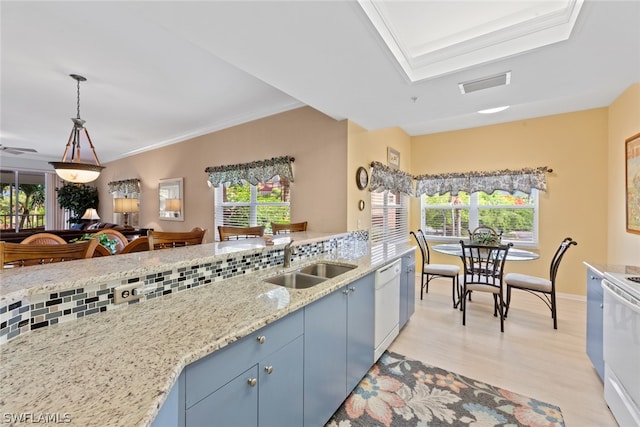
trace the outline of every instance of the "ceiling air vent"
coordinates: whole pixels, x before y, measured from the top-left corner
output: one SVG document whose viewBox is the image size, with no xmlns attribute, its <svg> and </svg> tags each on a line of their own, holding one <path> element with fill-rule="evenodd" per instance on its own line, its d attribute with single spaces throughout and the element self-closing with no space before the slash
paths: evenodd
<svg viewBox="0 0 640 427">
<path fill-rule="evenodd" d="M 511 71 L 500 73 L 500 74 L 489 76 L 474 80 L 460 83 L 458 84 L 462 94 L 473 92 L 490 88 L 498 86 L 506 85 L 510 84 L 511 75 Z"/>
</svg>

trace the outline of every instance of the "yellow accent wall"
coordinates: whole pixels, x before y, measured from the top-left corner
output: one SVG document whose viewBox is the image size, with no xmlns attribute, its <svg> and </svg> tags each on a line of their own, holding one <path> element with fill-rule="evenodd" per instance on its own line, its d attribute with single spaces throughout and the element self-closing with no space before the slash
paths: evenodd
<svg viewBox="0 0 640 427">
<path fill-rule="evenodd" d="M 606 195 L 608 190 L 607 177 L 608 115 L 606 107 L 590 110 L 464 130 L 413 137 L 411 141 L 412 147 L 411 172 L 415 175 L 427 173 L 478 171 L 544 166 L 552 168 L 554 172 L 547 175 L 548 191 L 540 194 L 539 209 L 539 260 L 507 264 L 506 270 L 547 277 L 551 258 L 563 238 L 569 236 L 578 242 L 565 256 L 558 275 L 558 293 L 585 295 L 585 268 L 581 261 L 602 262 L 607 261 L 607 210 Z M 411 225 L 414 229 L 420 225 L 419 199 L 413 199 Z M 460 262 L 452 257 L 436 254 L 432 262 Z"/>
<path fill-rule="evenodd" d="M 633 234 L 626 231 L 625 176 L 625 140 L 640 132 L 640 83 L 636 83 L 626 90 L 609 106 L 608 163 L 609 167 L 608 180 L 608 226 L 607 230 L 608 240 L 608 262 L 614 264 L 640 266 L 640 234 Z"/>
<path fill-rule="evenodd" d="M 368 131 L 354 122 L 349 121 L 348 128 L 348 165 L 347 188 L 348 199 L 347 214 L 347 230 L 369 229 L 371 225 L 370 194 L 369 189 L 359 190 L 356 184 L 356 174 L 358 167 L 365 167 L 371 179 L 370 165 L 372 161 L 377 161 L 383 164 L 387 165 L 387 148 L 391 147 L 400 152 L 400 170 L 410 173 L 411 157 L 411 141 L 409 136 L 402 130 L 398 128 L 389 128 L 373 131 Z M 362 212 L 357 208 L 360 200 L 365 200 L 365 208 Z"/>
</svg>

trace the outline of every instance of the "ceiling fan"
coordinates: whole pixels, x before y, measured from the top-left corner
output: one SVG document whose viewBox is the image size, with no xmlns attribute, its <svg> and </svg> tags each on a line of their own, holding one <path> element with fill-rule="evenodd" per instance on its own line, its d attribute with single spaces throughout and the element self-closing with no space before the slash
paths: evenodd
<svg viewBox="0 0 640 427">
<path fill-rule="evenodd" d="M 0 151 L 5 152 L 12 154 L 19 155 L 23 154 L 25 152 L 30 152 L 37 153 L 37 150 L 30 148 L 10 147 L 4 146 L 0 144 Z"/>
</svg>

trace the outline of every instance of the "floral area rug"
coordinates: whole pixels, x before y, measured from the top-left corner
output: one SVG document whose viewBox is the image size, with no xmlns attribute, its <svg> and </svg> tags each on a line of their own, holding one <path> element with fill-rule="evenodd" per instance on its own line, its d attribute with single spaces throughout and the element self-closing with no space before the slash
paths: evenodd
<svg viewBox="0 0 640 427">
<path fill-rule="evenodd" d="M 481 427 L 498 426 L 559 427 L 565 424 L 559 407 L 438 368 L 426 365 L 421 362 L 407 359 L 395 353 L 385 352 L 324 427 L 395 427 L 460 426 Z"/>
</svg>

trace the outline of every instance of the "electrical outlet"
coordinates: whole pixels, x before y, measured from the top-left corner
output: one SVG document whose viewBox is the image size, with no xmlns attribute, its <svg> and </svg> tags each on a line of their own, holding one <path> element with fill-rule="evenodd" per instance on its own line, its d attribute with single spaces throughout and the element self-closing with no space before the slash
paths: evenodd
<svg viewBox="0 0 640 427">
<path fill-rule="evenodd" d="M 133 301 L 139 299 L 142 295 L 137 294 L 135 291 L 136 289 L 141 287 L 143 285 L 140 283 L 135 283 L 116 287 L 114 290 L 114 304 L 119 304 Z"/>
</svg>

